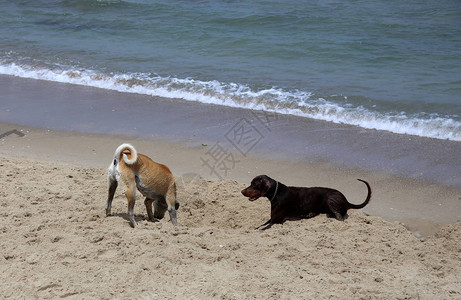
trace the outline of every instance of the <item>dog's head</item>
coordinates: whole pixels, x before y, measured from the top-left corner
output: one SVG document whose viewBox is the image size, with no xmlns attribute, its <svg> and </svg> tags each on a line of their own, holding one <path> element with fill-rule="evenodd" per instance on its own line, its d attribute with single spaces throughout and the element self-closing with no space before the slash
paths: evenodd
<svg viewBox="0 0 461 300">
<path fill-rule="evenodd" d="M 164 198 L 158 198 L 160 199 L 154 201 L 153 203 L 154 209 L 154 218 L 159 219 L 163 219 L 164 216 L 167 210 L 169 211 L 173 224 L 177 224 L 176 215 L 172 216 L 172 210 L 168 210 L 168 206 Z M 178 210 L 180 205 L 177 201 L 175 204 L 175 209 L 173 210 Z"/>
<path fill-rule="evenodd" d="M 254 201 L 261 197 L 262 196 L 264 196 L 271 187 L 271 182 L 274 180 L 269 177 L 265 175 L 262 175 L 255 177 L 251 182 L 250 186 L 241 191 L 241 192 L 244 196 L 249 198 L 250 201 Z"/>
</svg>

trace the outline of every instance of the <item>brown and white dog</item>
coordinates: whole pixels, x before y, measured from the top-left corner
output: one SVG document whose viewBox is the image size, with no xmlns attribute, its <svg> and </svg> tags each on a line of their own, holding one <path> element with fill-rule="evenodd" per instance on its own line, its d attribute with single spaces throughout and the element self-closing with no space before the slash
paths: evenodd
<svg viewBox="0 0 461 300">
<path fill-rule="evenodd" d="M 134 228 L 136 224 L 134 217 L 134 210 L 136 194 L 136 188 L 146 198 L 144 202 L 146 207 L 147 213 L 150 221 L 155 221 L 164 217 L 166 211 L 168 210 L 171 221 L 176 227 L 177 223 L 177 216 L 176 211 L 179 207 L 179 203 L 176 200 L 176 187 L 175 180 L 171 172 L 167 166 L 155 162 L 147 156 L 142 154 L 137 153 L 136 149 L 131 144 L 122 144 L 116 149 L 113 161 L 108 169 L 108 175 L 109 187 L 106 211 L 107 216 L 111 216 L 111 207 L 113 198 L 119 182 L 125 183 L 126 191 L 125 193 L 128 200 L 128 210 L 130 226 Z M 154 212 L 151 210 L 154 205 Z"/>
</svg>

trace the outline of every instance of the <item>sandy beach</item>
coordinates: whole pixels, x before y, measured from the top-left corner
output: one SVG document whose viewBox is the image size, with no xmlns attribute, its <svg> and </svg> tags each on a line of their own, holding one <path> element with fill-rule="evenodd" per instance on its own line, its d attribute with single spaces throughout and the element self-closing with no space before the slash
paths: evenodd
<svg viewBox="0 0 461 300">
<path fill-rule="evenodd" d="M 460 251 L 461 223 L 447 220 L 460 212 L 460 208 L 437 205 L 438 211 L 430 207 L 433 197 L 457 197 L 458 190 L 388 175 L 320 165 L 303 166 L 258 158 L 248 158 L 233 174 L 236 179 L 211 179 L 198 176 L 207 172 L 199 167 L 205 146 L 191 148 L 175 144 L 124 137 L 64 132 L 2 124 L 2 131 L 19 130 L 24 136 L 12 133 L 1 140 L 1 206 L 2 298 L 135 299 L 406 299 L 458 299 L 461 295 L 461 276 Z M 166 219 L 156 223 L 147 222 L 143 200 L 139 194 L 135 210 L 138 225 L 134 230 L 128 226 L 123 188 L 117 192 L 113 208 L 114 217 L 106 217 L 104 213 L 107 190 L 105 165 L 110 162 L 113 150 L 122 140 L 137 145 L 138 150 L 170 166 L 177 179 L 180 208 L 178 215 L 180 225 L 176 228 Z M 263 169 L 290 183 L 302 174 L 305 180 L 338 188 L 353 202 L 360 203 L 367 191 L 355 178 L 366 178 L 372 182 L 374 193 L 371 204 L 361 211 L 352 211 L 344 223 L 322 216 L 275 226 L 266 232 L 253 229 L 267 220 L 270 211 L 269 201 L 262 199 L 251 203 L 239 193 L 250 177 L 261 173 Z M 433 219 L 418 217 L 419 210 L 428 210 Z M 422 203 L 413 209 L 408 204 Z"/>
<path fill-rule="evenodd" d="M 10 79 L 3 82 L 0 117 L 1 238 L 2 298 L 23 299 L 289 299 L 461 299 L 461 196 L 458 163 L 459 143 L 396 135 L 319 122 L 300 121 L 294 117 L 279 118 L 268 128 L 258 124 L 258 114 L 187 102 L 180 111 L 172 101 L 155 100 L 153 112 L 139 107 L 126 111 L 131 117 L 124 123 L 107 117 L 107 111 L 120 115 L 124 110 L 125 94 L 64 85 L 30 81 L 33 86 Z M 107 193 L 106 168 L 111 161 L 115 147 L 124 142 L 132 143 L 139 151 L 170 167 L 177 180 L 180 206 L 178 213 L 179 227 L 174 227 L 167 218 L 157 223 L 147 222 L 142 196 L 138 195 L 135 211 L 138 226 L 133 229 L 128 225 L 126 203 L 122 187 L 117 191 L 113 206 L 114 216 L 106 217 L 104 212 Z M 366 195 L 366 187 L 355 178 L 367 179 L 373 188 L 373 198 L 368 206 L 358 211 L 350 211 L 348 219 L 343 223 L 323 216 L 277 225 L 266 231 L 254 230 L 268 219 L 271 207 L 265 198 L 251 203 L 239 193 L 255 175 L 266 174 L 288 185 L 301 186 L 328 186 L 342 191 L 351 203 L 361 203 Z M 263 136 L 253 148 L 238 148 L 227 135 L 242 120 L 248 120 Z M 219 145 L 233 150 L 232 168 L 211 170 L 205 162 Z M 58 105 L 59 95 L 76 99 L 81 99 L 82 103 L 66 107 Z M 143 104 L 144 96 L 130 95 L 128 100 Z M 113 105 L 112 101 L 121 100 L 121 107 Z M 171 122 L 162 126 L 167 114 Z M 94 104 L 87 115 L 90 99 Z M 301 146 L 307 138 L 310 147 Z"/>
</svg>

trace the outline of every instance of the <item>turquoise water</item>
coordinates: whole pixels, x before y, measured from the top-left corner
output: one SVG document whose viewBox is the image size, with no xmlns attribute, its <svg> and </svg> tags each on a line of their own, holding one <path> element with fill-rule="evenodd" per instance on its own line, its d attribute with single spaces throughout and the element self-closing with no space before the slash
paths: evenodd
<svg viewBox="0 0 461 300">
<path fill-rule="evenodd" d="M 461 6 L 458 1 L 412 1 L 408 3 L 393 1 L 236 1 L 103 1 L 89 0 L 39 1 L 0 1 L 0 74 L 72 83 L 122 91 L 248 108 L 267 110 L 388 131 L 461 141 Z"/>
</svg>

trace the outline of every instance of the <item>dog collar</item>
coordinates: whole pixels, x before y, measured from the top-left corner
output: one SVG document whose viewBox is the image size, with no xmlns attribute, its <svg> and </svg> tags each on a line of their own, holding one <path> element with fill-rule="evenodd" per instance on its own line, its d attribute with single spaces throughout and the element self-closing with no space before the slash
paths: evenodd
<svg viewBox="0 0 461 300">
<path fill-rule="evenodd" d="M 277 193 L 279 185 L 277 180 L 276 182 L 276 187 L 273 195 L 270 200 L 271 203 L 275 197 Z"/>
</svg>

